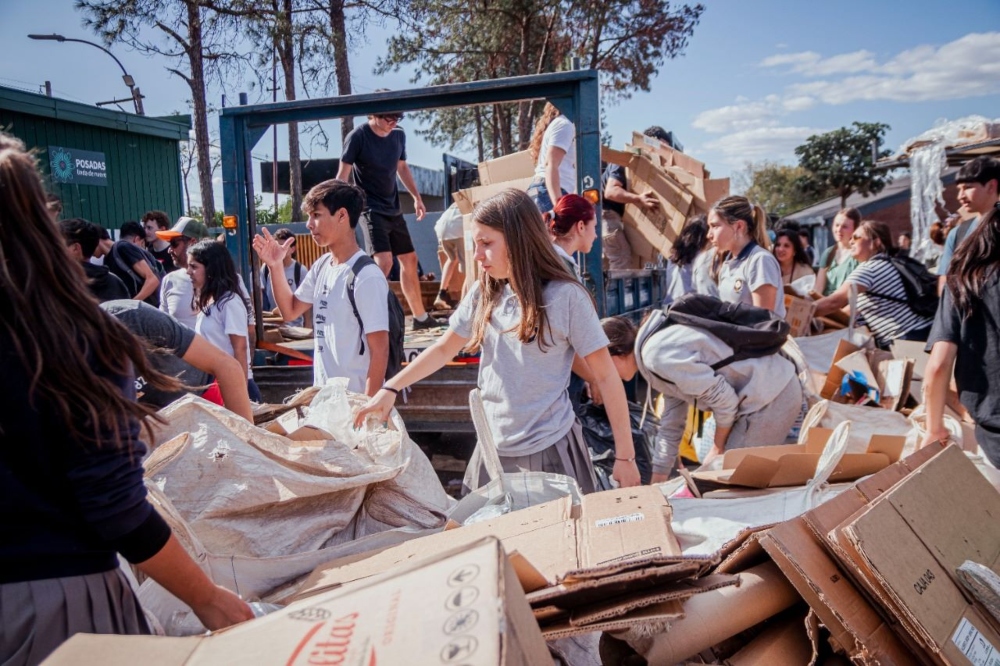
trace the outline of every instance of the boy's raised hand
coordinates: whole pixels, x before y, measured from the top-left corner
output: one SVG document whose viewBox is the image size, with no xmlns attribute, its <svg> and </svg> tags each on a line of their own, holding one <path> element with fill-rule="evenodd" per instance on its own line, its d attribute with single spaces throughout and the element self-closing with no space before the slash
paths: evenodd
<svg viewBox="0 0 1000 666">
<path fill-rule="evenodd" d="M 294 237 L 288 239 L 283 243 L 279 243 L 271 234 L 266 227 L 262 231 L 263 235 L 259 234 L 254 237 L 252 245 L 261 262 L 269 266 L 282 263 L 287 252 L 291 244 L 295 242 Z"/>
</svg>

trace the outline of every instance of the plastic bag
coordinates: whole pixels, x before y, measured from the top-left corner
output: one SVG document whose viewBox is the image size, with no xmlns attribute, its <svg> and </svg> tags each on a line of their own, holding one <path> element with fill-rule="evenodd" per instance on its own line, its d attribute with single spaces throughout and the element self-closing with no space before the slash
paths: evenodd
<svg viewBox="0 0 1000 666">
<path fill-rule="evenodd" d="M 585 403 L 576 410 L 598 479 L 601 490 L 611 489 L 610 480 L 615 460 L 614 452 L 615 448 L 613 433 L 604 407 L 589 403 Z M 641 425 L 643 406 L 629 401 L 629 412 L 637 466 L 643 484 L 649 484 L 652 474 L 652 447 L 658 425 L 658 419 L 650 413 Z"/>
</svg>

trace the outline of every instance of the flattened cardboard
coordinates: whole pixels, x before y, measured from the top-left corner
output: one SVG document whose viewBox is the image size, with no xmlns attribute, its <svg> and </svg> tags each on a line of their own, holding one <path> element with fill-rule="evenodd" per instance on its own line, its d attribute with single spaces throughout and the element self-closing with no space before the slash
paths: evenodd
<svg viewBox="0 0 1000 666">
<path fill-rule="evenodd" d="M 529 151 L 525 150 L 498 158 L 480 163 L 478 169 L 480 180 L 480 185 L 484 186 L 499 183 L 533 177 L 535 170 L 535 162 L 532 158 Z"/>
<path fill-rule="evenodd" d="M 722 470 L 700 471 L 691 472 L 691 476 L 695 481 L 726 486 L 740 486 L 754 488 L 771 488 L 804 485 L 812 478 L 832 431 L 824 428 L 813 428 L 808 431 L 805 444 L 762 447 L 751 447 L 725 452 Z M 905 437 L 878 435 L 871 437 L 866 454 L 844 454 L 828 481 L 832 483 L 851 481 L 880 470 L 897 461 L 905 445 Z"/>
<path fill-rule="evenodd" d="M 525 178 L 464 189 L 453 193 L 453 200 L 463 214 L 471 214 L 477 204 L 502 191 L 508 189 L 527 190 L 531 182 L 532 177 Z"/>
<path fill-rule="evenodd" d="M 626 629 L 637 624 L 646 623 L 666 623 L 682 619 L 685 615 L 682 601 L 672 600 L 635 610 L 616 618 L 584 626 L 574 626 L 568 620 L 543 627 L 541 631 L 545 640 L 551 640 L 585 634 L 597 631 L 616 631 Z"/>
<path fill-rule="evenodd" d="M 715 574 L 696 579 L 673 583 L 663 586 L 654 587 L 618 598 L 609 599 L 573 610 L 569 622 L 574 626 L 589 626 L 625 615 L 635 610 L 671 600 L 683 601 L 697 594 L 739 584 L 739 577 L 734 575 Z"/>
<path fill-rule="evenodd" d="M 709 175 L 703 163 L 692 157 L 674 149 L 660 140 L 634 131 L 632 137 L 632 145 L 644 147 L 648 150 L 652 150 L 664 158 L 666 166 L 676 166 L 699 178 L 708 179 Z"/>
<path fill-rule="evenodd" d="M 918 640 L 930 644 L 946 663 L 964 663 L 953 638 L 964 622 L 981 634 L 981 640 L 992 646 L 1000 659 L 1000 633 L 978 616 L 975 606 L 966 599 L 954 572 L 968 558 L 1000 572 L 1000 530 L 996 527 L 1000 513 L 1000 495 L 978 471 L 957 446 L 949 446 L 944 451 L 876 500 L 861 513 L 839 528 L 841 545 L 861 564 L 871 585 L 881 589 L 902 612 L 906 626 Z"/>
<path fill-rule="evenodd" d="M 790 294 L 784 294 L 784 301 L 786 310 L 785 319 L 790 325 L 790 334 L 794 337 L 799 337 L 808 335 L 811 330 L 811 324 L 816 308 L 816 303 L 810 299 L 800 297 Z"/>
<path fill-rule="evenodd" d="M 700 576 L 707 572 L 716 561 L 710 559 L 691 559 L 672 564 L 646 568 L 636 571 L 627 571 L 594 578 L 575 579 L 528 593 L 527 597 L 531 605 L 536 608 L 552 603 L 564 608 L 574 608 L 612 597 L 623 595 L 634 589 L 639 581 L 643 587 L 661 586 L 666 584 Z"/>
<path fill-rule="evenodd" d="M 139 664 L 158 666 L 203 666 L 238 663 L 303 665 L 307 664 L 446 663 L 532 665 L 552 660 L 499 541 L 487 538 L 470 547 L 433 557 L 364 583 L 339 590 L 291 606 L 211 636 L 182 638 L 76 635 L 44 662 L 51 665 L 120 666 Z"/>
</svg>

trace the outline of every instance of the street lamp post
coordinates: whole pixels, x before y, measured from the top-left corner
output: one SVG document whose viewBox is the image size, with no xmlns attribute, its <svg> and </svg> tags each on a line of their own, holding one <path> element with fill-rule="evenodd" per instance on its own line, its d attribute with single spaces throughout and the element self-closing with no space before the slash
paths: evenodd
<svg viewBox="0 0 1000 666">
<path fill-rule="evenodd" d="M 120 68 L 123 74 L 123 80 L 125 84 L 130 90 L 135 109 L 136 115 L 144 115 L 142 99 L 143 97 L 132 76 L 128 74 L 122 63 L 111 51 L 96 43 L 82 39 L 68 38 L 59 34 L 29 34 L 28 37 L 34 40 L 83 43 L 99 49 L 109 55 L 116 63 Z M 129 100 L 125 99 L 116 99 L 103 102 L 98 102 L 97 106 L 109 105 Z"/>
</svg>

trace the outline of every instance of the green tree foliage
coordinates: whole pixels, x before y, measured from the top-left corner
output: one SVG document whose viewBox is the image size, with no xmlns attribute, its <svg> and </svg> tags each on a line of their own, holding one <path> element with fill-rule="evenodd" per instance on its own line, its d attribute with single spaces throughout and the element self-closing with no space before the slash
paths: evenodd
<svg viewBox="0 0 1000 666">
<path fill-rule="evenodd" d="M 888 124 L 854 122 L 850 128 L 845 127 L 823 134 L 809 137 L 806 142 L 794 150 L 799 159 L 799 166 L 806 170 L 807 174 L 798 180 L 797 185 L 803 192 L 817 197 L 824 194 L 828 196 L 840 195 L 841 207 L 846 206 L 846 199 L 855 192 L 867 196 L 879 193 L 891 180 L 884 171 L 874 170 L 873 143 L 879 160 L 890 155 L 890 151 L 881 149 L 886 131 L 890 129 Z"/>
<path fill-rule="evenodd" d="M 391 38 L 388 55 L 379 60 L 375 72 L 381 74 L 412 65 L 416 71 L 412 82 L 435 85 L 552 72 L 566 69 L 571 57 L 580 57 L 582 66 L 599 70 L 606 104 L 626 99 L 636 90 L 648 91 L 653 78 L 664 61 L 682 54 L 704 9 L 701 4 L 673 6 L 665 0 L 423 0 L 411 0 L 405 21 L 410 27 Z M 437 146 L 477 148 L 481 160 L 527 148 L 534 122 L 542 107 L 537 101 L 433 111 L 419 115 L 430 124 L 423 134 Z"/>
<path fill-rule="evenodd" d="M 816 193 L 806 193 L 797 185 L 800 179 L 808 177 L 808 173 L 803 167 L 786 165 L 771 161 L 763 161 L 755 163 L 747 162 L 743 169 L 733 174 L 734 190 L 741 192 L 751 200 L 759 204 L 769 213 L 780 216 L 785 216 L 836 194 L 829 191 Z"/>
</svg>

